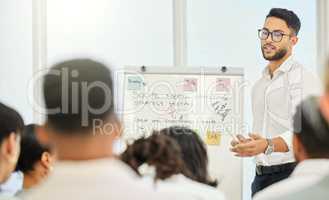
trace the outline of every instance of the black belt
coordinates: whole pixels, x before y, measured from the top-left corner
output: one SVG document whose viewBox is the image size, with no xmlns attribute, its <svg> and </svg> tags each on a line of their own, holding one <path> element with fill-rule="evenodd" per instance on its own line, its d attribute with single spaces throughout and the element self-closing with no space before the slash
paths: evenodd
<svg viewBox="0 0 329 200">
<path fill-rule="evenodd" d="M 266 175 L 278 173 L 286 171 L 292 171 L 296 167 L 297 163 L 293 162 L 295 163 L 289 163 L 280 165 L 268 166 L 256 166 L 256 175 L 260 176 L 262 175 Z"/>
</svg>

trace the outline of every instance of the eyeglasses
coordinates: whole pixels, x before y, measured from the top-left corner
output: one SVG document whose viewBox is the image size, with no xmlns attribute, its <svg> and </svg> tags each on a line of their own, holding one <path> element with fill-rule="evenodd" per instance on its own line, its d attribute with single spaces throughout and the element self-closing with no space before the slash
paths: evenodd
<svg viewBox="0 0 329 200">
<path fill-rule="evenodd" d="M 275 31 L 271 32 L 266 29 L 259 29 L 258 31 L 258 35 L 259 39 L 264 40 L 266 40 L 269 36 L 270 34 L 271 36 L 272 41 L 276 42 L 280 42 L 282 40 L 283 36 L 291 36 L 288 34 L 286 34 L 279 31 Z"/>
</svg>

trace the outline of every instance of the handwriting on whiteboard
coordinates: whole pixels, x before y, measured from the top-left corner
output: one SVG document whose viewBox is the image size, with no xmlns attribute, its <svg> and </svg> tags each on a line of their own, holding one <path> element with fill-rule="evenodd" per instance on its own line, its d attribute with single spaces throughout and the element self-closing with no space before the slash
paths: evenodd
<svg viewBox="0 0 329 200">
<path fill-rule="evenodd" d="M 217 97 L 217 99 L 211 104 L 212 108 L 216 114 L 220 116 L 221 118 L 221 120 L 223 123 L 232 110 L 229 105 L 229 102 L 232 100 L 228 97 L 230 96 L 223 96 L 221 97 Z"/>
</svg>

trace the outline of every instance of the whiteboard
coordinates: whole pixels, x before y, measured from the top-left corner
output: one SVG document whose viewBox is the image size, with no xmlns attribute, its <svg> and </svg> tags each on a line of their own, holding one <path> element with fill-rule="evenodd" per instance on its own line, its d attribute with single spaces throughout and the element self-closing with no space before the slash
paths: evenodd
<svg viewBox="0 0 329 200">
<path fill-rule="evenodd" d="M 123 138 L 127 141 L 132 141 L 142 136 L 146 136 L 151 134 L 153 130 L 158 130 L 175 125 L 189 127 L 199 134 L 206 144 L 208 150 L 210 175 L 219 180 L 219 188 L 224 192 L 228 199 L 237 200 L 242 199 L 242 159 L 233 156 L 229 149 L 233 134 L 242 134 L 243 126 L 243 68 L 197 67 L 144 67 L 125 67 L 123 72 L 121 97 L 122 109 L 121 115 L 124 127 Z"/>
</svg>

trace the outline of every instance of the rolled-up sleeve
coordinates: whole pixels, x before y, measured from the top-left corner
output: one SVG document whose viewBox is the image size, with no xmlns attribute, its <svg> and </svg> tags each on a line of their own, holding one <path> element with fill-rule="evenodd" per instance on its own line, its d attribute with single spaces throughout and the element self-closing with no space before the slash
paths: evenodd
<svg viewBox="0 0 329 200">
<path fill-rule="evenodd" d="M 278 136 L 283 139 L 285 142 L 290 152 L 291 150 L 292 152 L 293 146 L 292 147 L 293 140 L 292 142 L 293 138 L 293 132 L 291 131 L 287 131 L 282 134 Z"/>
</svg>

